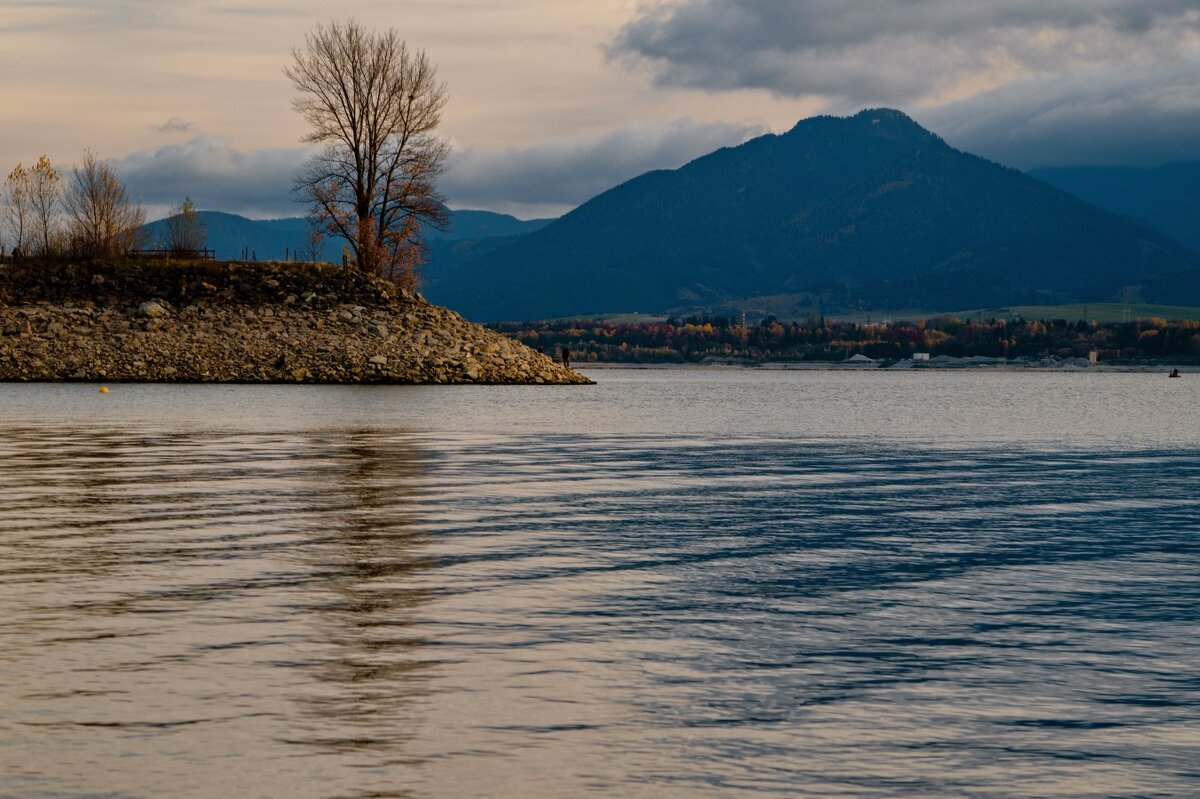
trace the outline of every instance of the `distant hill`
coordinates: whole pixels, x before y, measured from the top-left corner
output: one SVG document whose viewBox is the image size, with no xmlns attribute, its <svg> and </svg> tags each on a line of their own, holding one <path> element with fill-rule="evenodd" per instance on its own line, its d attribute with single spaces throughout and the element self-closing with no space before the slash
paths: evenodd
<svg viewBox="0 0 1200 799">
<path fill-rule="evenodd" d="M 555 220 L 549 219 L 520 220 L 510 215 L 478 210 L 451 210 L 451 225 L 444 232 L 433 229 L 428 230 L 426 235 L 429 240 L 465 241 L 512 237 L 523 235 L 541 229 Z"/>
<path fill-rule="evenodd" d="M 237 215 L 214 211 L 200 211 L 199 215 L 206 227 L 208 247 L 215 250 L 218 259 L 235 260 L 242 258 L 244 249 L 260 260 L 281 260 L 288 254 L 303 252 L 308 222 L 302 217 L 261 220 L 253 220 Z M 430 262 L 425 269 L 431 275 L 452 271 L 463 253 L 476 254 L 487 250 L 489 240 L 496 242 L 492 246 L 508 243 L 515 237 L 540 229 L 554 220 L 521 220 L 508 215 L 476 210 L 451 210 L 451 225 L 444 231 L 429 229 L 426 234 L 430 249 Z M 343 241 L 330 238 L 324 242 L 322 260 L 340 263 Z M 158 220 L 144 226 L 151 242 L 162 241 L 165 231 L 165 220 Z"/>
<path fill-rule="evenodd" d="M 776 307 L 833 311 L 876 308 L 951 308 L 1137 299 L 1200 304 L 1200 258 L 1148 225 L 1115 216 L 1019 172 L 956 150 L 897 110 L 880 109 L 845 118 L 819 117 L 802 121 L 786 134 L 761 136 L 735 148 L 723 148 L 675 170 L 650 172 L 604 193 L 546 227 L 485 251 L 469 253 L 451 274 L 430 275 L 428 296 L 479 321 L 547 318 L 604 312 L 729 311 L 769 297 Z"/>
<path fill-rule="evenodd" d="M 206 246 L 215 250 L 218 258 L 225 260 L 242 259 L 243 247 L 254 252 L 260 260 L 283 259 L 285 248 L 294 251 L 302 244 L 304 225 L 303 219 L 295 219 L 296 226 L 286 224 L 293 220 L 274 220 L 268 221 L 252 220 L 238 215 L 214 211 L 201 211 L 197 214 L 204 224 L 206 232 Z M 144 228 L 151 247 L 164 246 L 166 223 L 164 219 L 148 223 Z"/>
<path fill-rule="evenodd" d="M 1062 167 L 1032 170 L 1029 175 L 1073 194 L 1097 206 L 1113 212 L 1137 218 L 1150 223 L 1195 251 L 1200 251 L 1200 161 L 1165 165 L 1157 168 L 1097 166 Z"/>
</svg>

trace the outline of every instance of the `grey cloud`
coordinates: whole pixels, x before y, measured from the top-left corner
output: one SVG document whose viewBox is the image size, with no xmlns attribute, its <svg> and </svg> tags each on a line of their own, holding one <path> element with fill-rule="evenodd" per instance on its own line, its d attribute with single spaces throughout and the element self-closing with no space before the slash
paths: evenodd
<svg viewBox="0 0 1200 799">
<path fill-rule="evenodd" d="M 663 124 L 630 126 L 583 140 L 548 143 L 521 149 L 490 151 L 468 149 L 454 152 L 440 186 L 454 207 L 490 209 L 527 217 L 557 215 L 626 180 L 650 170 L 675 167 L 722 146 L 736 145 L 763 131 L 761 124 L 703 124 L 684 119 Z"/>
<path fill-rule="evenodd" d="M 1200 29 L 1200 11 L 1193 0 L 1006 0 L 880 0 L 871 3 L 835 0 L 675 0 L 645 7 L 619 32 L 608 50 L 611 57 L 626 64 L 649 69 L 658 85 L 718 90 L 764 89 L 783 96 L 821 96 L 845 107 L 868 103 L 897 104 L 936 97 L 970 75 L 987 76 L 1015 68 L 1027 74 L 1058 73 L 1089 65 L 1168 59 L 1188 50 Z"/>
<path fill-rule="evenodd" d="M 305 149 L 285 149 L 242 152 L 217 139 L 200 137 L 187 142 L 132 154 L 116 162 L 115 166 L 133 196 L 138 197 L 153 210 L 169 208 L 189 196 L 200 209 L 225 211 L 255 217 L 295 216 L 301 213 L 300 206 L 292 201 L 291 187 L 308 154 Z"/>
<path fill-rule="evenodd" d="M 702 124 L 689 120 L 677 120 L 666 124 L 633 126 L 584 140 L 557 142 L 513 150 L 491 151 L 469 149 L 455 152 L 439 186 L 454 207 L 494 210 L 525 217 L 558 215 L 614 185 L 651 169 L 672 168 L 721 146 L 738 144 L 763 130 L 762 125 Z M 199 137 L 189 141 L 136 153 L 114 163 L 133 195 L 141 199 L 153 214 L 160 214 L 189 196 L 200 209 L 225 211 L 259 218 L 301 215 L 303 208 L 292 200 L 292 185 L 310 151 L 302 148 L 240 152 L 219 139 Z"/>
<path fill-rule="evenodd" d="M 919 114 L 920 120 L 955 146 L 1022 169 L 1054 165 L 1123 163 L 1152 166 L 1172 161 L 1200 160 L 1200 57 L 1130 69 L 1099 65 L 1069 75 L 1018 81 L 991 92 Z"/>
<path fill-rule="evenodd" d="M 161 125 L 151 126 L 151 129 L 164 133 L 186 133 L 192 130 L 194 123 L 186 121 L 179 117 L 171 117 Z"/>
</svg>

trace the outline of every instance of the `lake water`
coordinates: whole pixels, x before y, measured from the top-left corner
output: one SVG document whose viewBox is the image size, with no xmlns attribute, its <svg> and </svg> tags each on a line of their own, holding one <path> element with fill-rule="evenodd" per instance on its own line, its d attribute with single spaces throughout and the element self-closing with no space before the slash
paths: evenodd
<svg viewBox="0 0 1200 799">
<path fill-rule="evenodd" d="M 1200 797 L 1200 378 L 1101 373 L 648 371 L 601 370 L 590 388 L 136 386 L 0 385 L 0 796 L 9 797 L 798 797 Z"/>
</svg>

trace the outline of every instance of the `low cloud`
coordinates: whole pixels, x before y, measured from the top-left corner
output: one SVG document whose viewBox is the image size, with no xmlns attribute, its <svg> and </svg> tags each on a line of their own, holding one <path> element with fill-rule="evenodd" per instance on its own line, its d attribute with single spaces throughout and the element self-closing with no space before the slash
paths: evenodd
<svg viewBox="0 0 1200 799">
<path fill-rule="evenodd" d="M 720 147 L 739 144 L 765 130 L 757 124 L 702 124 L 685 118 L 667 123 L 631 126 L 581 140 L 552 142 L 519 149 L 493 150 L 466 149 L 454 152 L 440 186 L 454 207 L 497 210 L 524 217 L 560 215 L 606 190 L 650 170 L 676 167 Z"/>
<path fill-rule="evenodd" d="M 1044 166 L 1087 164 L 1124 164 L 1152 166 L 1174 161 L 1200 160 L 1200 57 L 1164 64 L 1150 64 L 1134 70 L 1111 66 L 1094 67 L 1068 75 L 1018 81 L 991 92 L 920 113 L 920 120 L 955 146 L 1022 169 Z"/>
<path fill-rule="evenodd" d="M 493 210 L 523 217 L 557 216 L 613 186 L 649 170 L 675 167 L 719 147 L 738 144 L 763 131 L 760 125 L 703 124 L 684 119 L 663 124 L 632 126 L 582 140 L 553 142 L 521 149 L 495 150 L 464 149 L 454 152 L 439 186 L 453 207 Z M 146 204 L 153 215 L 161 215 L 188 196 L 202 210 L 219 210 L 260 219 L 304 214 L 303 206 L 293 201 L 292 186 L 310 152 L 305 149 L 239 151 L 220 138 L 198 137 L 186 142 L 135 153 L 114 163 L 132 193 Z"/>
<path fill-rule="evenodd" d="M 240 152 L 222 140 L 208 137 L 198 137 L 187 142 L 135 153 L 114 163 L 133 196 L 140 198 L 153 212 L 161 212 L 190 197 L 200 209 L 225 211 L 260 218 L 301 215 L 301 207 L 292 201 L 292 185 L 307 156 L 307 151 L 302 149 L 261 150 Z"/>
</svg>

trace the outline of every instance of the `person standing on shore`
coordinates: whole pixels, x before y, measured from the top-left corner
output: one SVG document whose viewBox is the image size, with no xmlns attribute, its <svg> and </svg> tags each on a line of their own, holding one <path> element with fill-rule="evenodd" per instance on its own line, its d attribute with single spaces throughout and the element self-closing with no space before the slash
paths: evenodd
<svg viewBox="0 0 1200 799">
<path fill-rule="evenodd" d="M 571 352 L 568 346 L 564 344 L 561 348 L 561 357 L 563 366 L 569 368 L 570 366 L 570 360 Z"/>
</svg>

